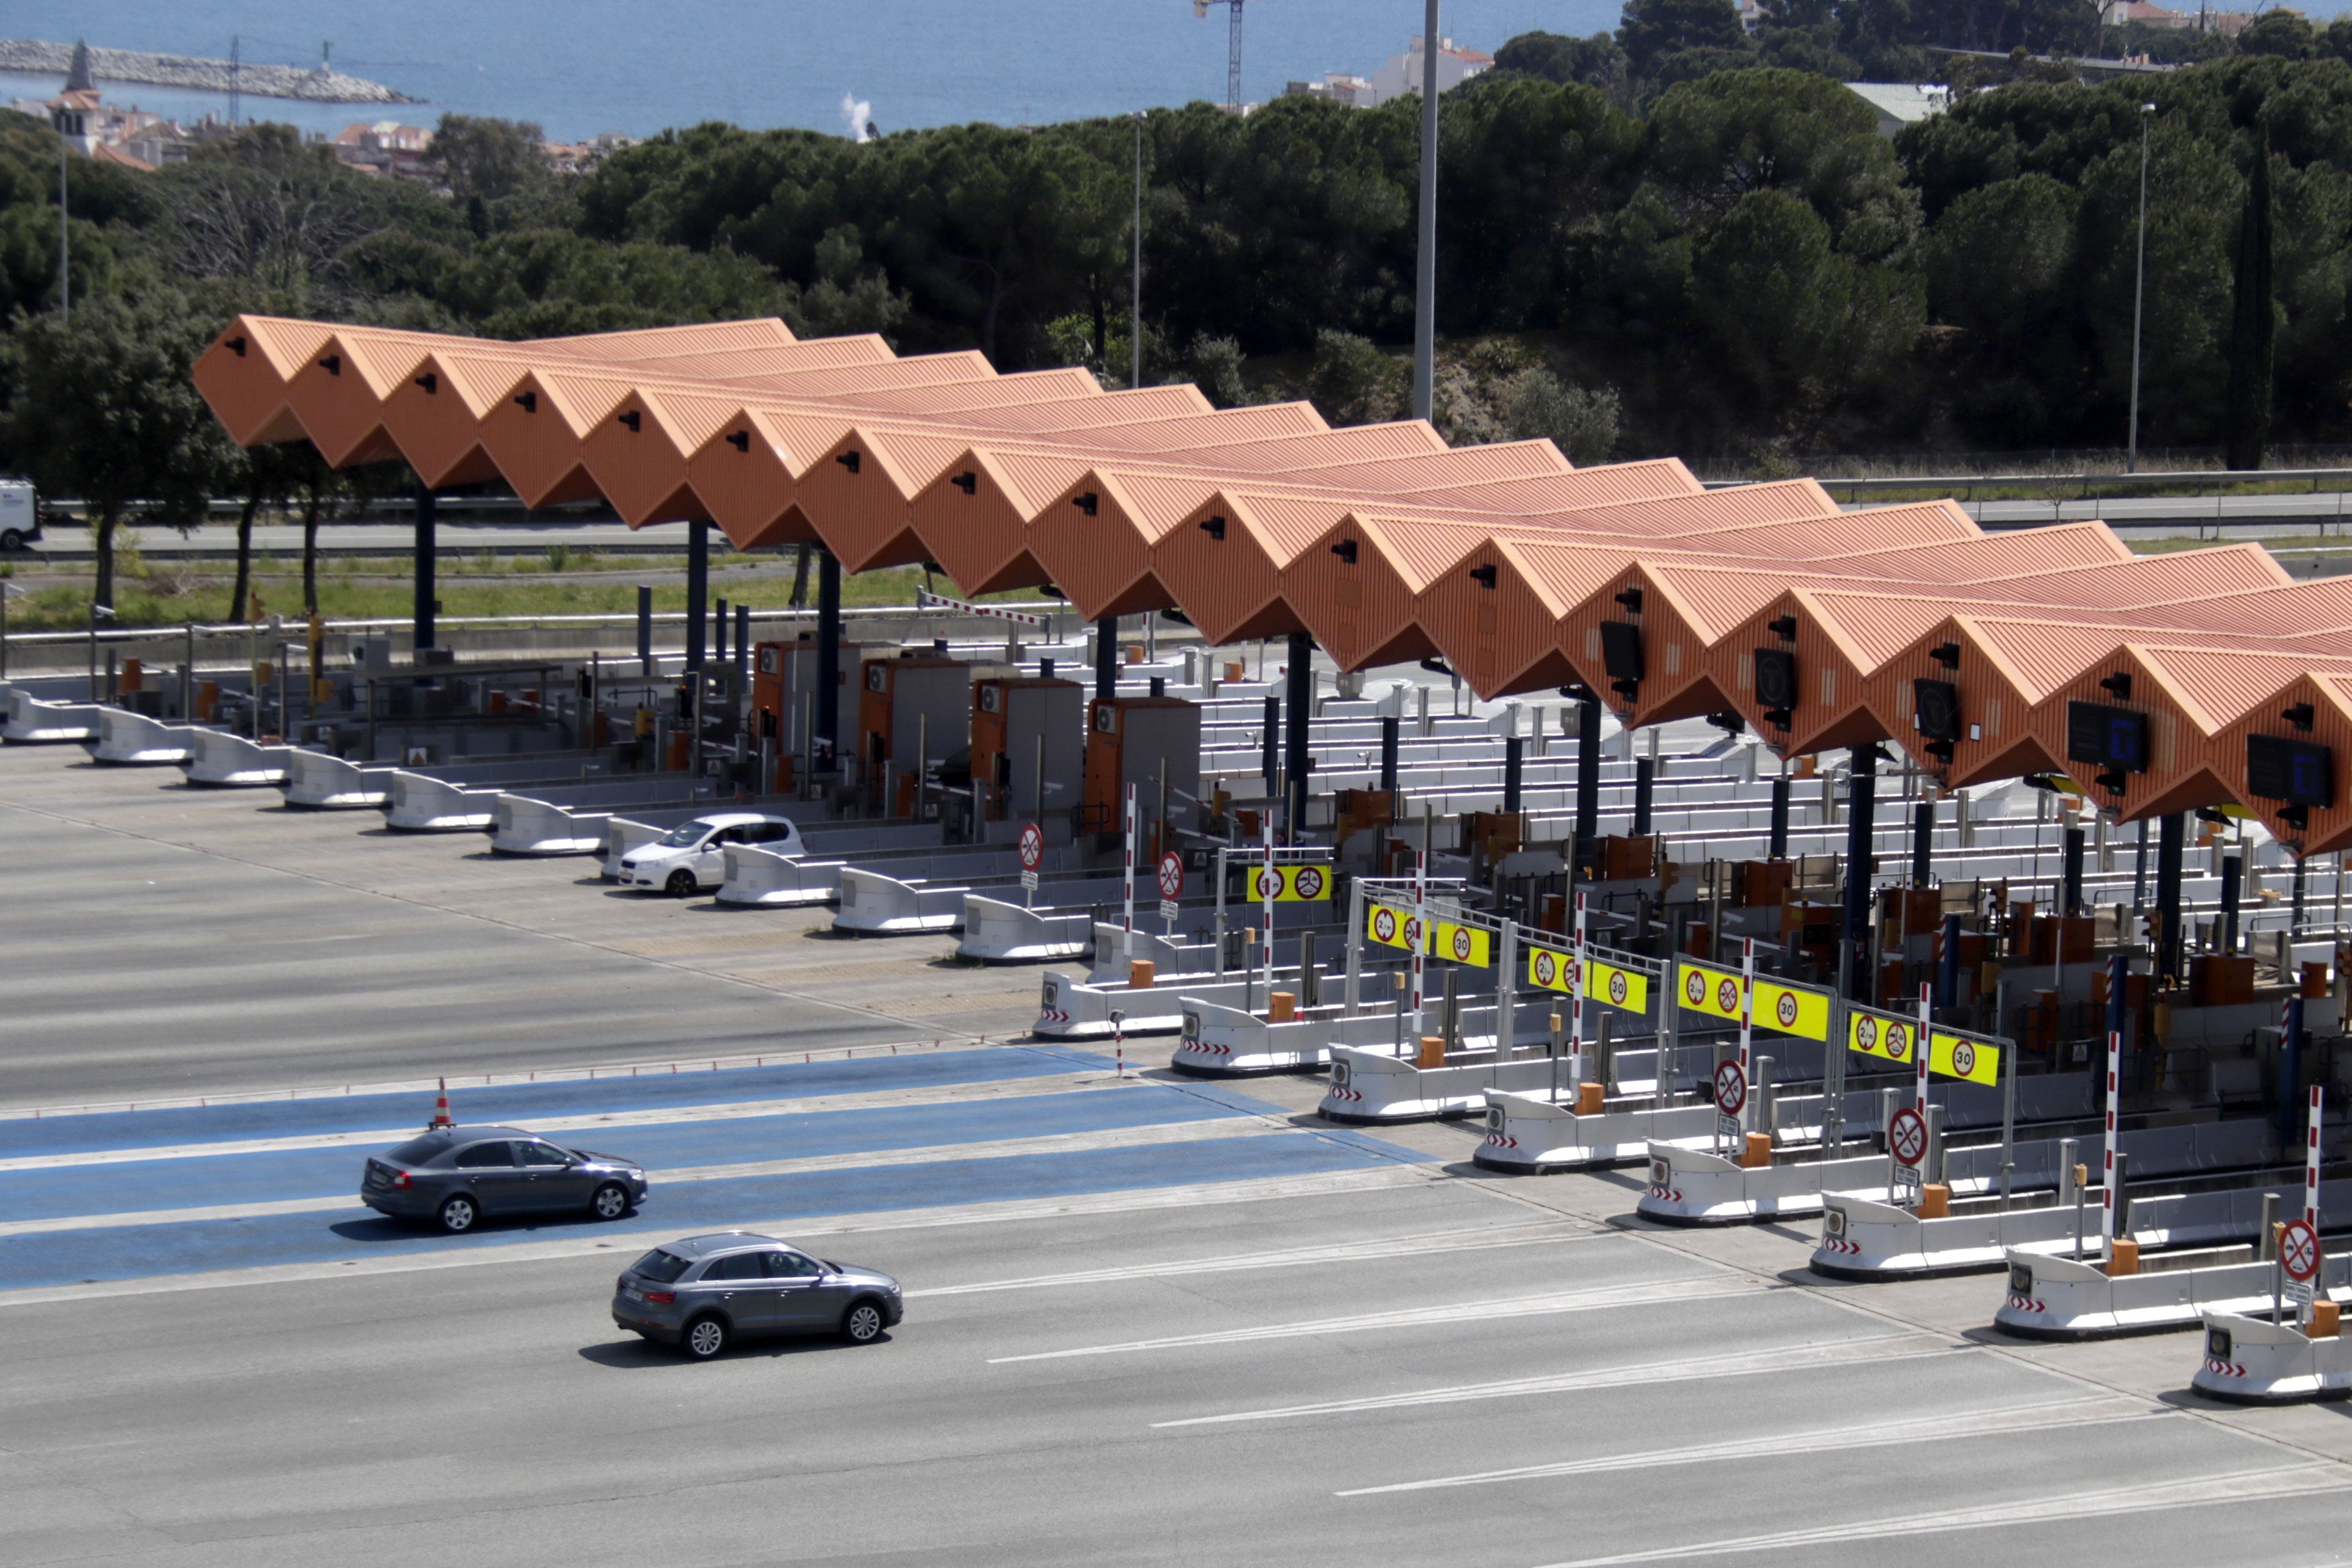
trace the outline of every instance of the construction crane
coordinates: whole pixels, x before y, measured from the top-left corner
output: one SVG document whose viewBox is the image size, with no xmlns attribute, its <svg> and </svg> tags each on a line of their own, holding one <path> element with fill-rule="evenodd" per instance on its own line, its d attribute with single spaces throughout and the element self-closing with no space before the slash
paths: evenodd
<svg viewBox="0 0 2352 1568">
<path fill-rule="evenodd" d="M 1226 5 L 1230 13 L 1230 37 L 1227 100 L 1228 111 L 1238 114 L 1242 110 L 1242 73 L 1244 8 L 1244 0 L 1192 0 L 1196 17 L 1204 19 L 1213 5 Z"/>
</svg>

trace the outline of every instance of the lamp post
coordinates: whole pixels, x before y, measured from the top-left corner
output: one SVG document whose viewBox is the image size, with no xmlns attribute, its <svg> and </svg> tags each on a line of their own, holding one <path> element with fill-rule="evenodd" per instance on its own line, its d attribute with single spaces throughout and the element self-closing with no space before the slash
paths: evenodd
<svg viewBox="0 0 2352 1568">
<path fill-rule="evenodd" d="M 1414 355 L 1412 393 L 1412 416 L 1424 420 L 1432 417 L 1433 404 L 1434 277 L 1436 245 L 1436 200 L 1438 139 L 1437 58 L 1440 0 L 1426 0 L 1423 69 L 1421 205 L 1417 268 Z"/>
<path fill-rule="evenodd" d="M 2126 472 L 2136 472 L 2139 413 L 2145 274 L 2145 249 L 2151 122 L 2157 107 L 2153 102 L 2141 105 L 2142 147 L 2137 230 L 2129 426 L 2127 441 Z"/>
<path fill-rule="evenodd" d="M 1141 235 L 1143 185 L 1143 130 L 1146 115 L 1139 111 L 1132 116 L 1134 133 L 1134 195 L 1131 258 L 1132 270 L 1130 298 L 1131 311 L 1130 347 L 1131 351 L 1130 386 L 1141 388 L 1141 321 L 1140 317 Z"/>
</svg>

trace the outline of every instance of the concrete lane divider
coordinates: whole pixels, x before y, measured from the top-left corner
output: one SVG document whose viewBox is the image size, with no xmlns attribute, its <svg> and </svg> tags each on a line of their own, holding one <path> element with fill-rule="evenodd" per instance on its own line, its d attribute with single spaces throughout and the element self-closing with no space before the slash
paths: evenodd
<svg viewBox="0 0 2352 1568">
<path fill-rule="evenodd" d="M 1283 1019 L 1214 1003 L 1186 991 L 1180 1001 L 1180 1039 L 1171 1063 L 1177 1070 L 1200 1077 L 1243 1077 L 1331 1068 L 1334 1089 L 1325 1095 L 1322 1114 L 1332 1116 L 1333 1094 L 1343 1090 L 1354 1059 L 1386 1048 L 1394 1023 L 1387 1015 L 1340 1016 L 1337 1008 L 1311 1009 Z"/>
<path fill-rule="evenodd" d="M 1474 1156 L 1474 1163 L 1485 1169 L 1528 1174 L 1626 1164 L 1646 1160 L 1667 1141 L 1701 1139 L 1711 1134 L 1717 1115 L 1712 1103 L 1660 1107 L 1653 1095 L 1632 1095 L 1591 1113 L 1556 1103 L 1543 1096 L 1497 1089 L 1486 1093 L 1487 1136 Z M 1549 1070 L 1549 1061 L 1534 1064 Z"/>
<path fill-rule="evenodd" d="M 2020 1338 L 2051 1341 L 2085 1340 L 2192 1328 L 2209 1314 L 2266 1315 L 2271 1306 L 2275 1265 L 2252 1258 L 2251 1245 L 2242 1245 L 2140 1257 L 2132 1274 L 2110 1274 L 2100 1262 L 2012 1250 L 2006 1257 L 2008 1274 L 2005 1300 L 1994 1317 L 1994 1327 Z M 2319 1284 L 2337 1304 L 2352 1299 L 2352 1255 L 2325 1258 Z"/>
<path fill-rule="evenodd" d="M 787 856 L 755 846 L 727 846 L 723 850 L 724 879 L 716 896 L 719 903 L 745 907 L 791 907 L 818 905 L 833 901 L 839 896 L 839 881 L 847 863 L 840 859 Z M 609 868 L 617 861 L 617 855 L 607 859 L 607 876 L 618 876 Z M 619 853 L 638 846 L 630 844 Z"/>
<path fill-rule="evenodd" d="M 961 923 L 966 886 L 953 883 L 935 885 L 920 878 L 901 879 L 854 867 L 845 867 L 839 874 L 839 898 L 832 929 L 860 934 L 899 935 L 956 930 Z"/>
<path fill-rule="evenodd" d="M 961 956 L 996 963 L 1033 963 L 1083 956 L 1091 951 L 1094 936 L 1094 912 L 1090 906 L 1073 909 L 1031 909 L 1012 901 L 975 892 L 965 895 L 962 921 L 963 936 L 956 951 Z"/>
<path fill-rule="evenodd" d="M 192 731 L 190 753 L 180 764 L 189 784 L 218 787 L 266 787 L 285 784 L 295 748 L 283 745 L 264 745 L 224 731 L 198 728 Z"/>
<path fill-rule="evenodd" d="M 1931 1220 L 1868 1198 L 1840 1195 L 1825 1202 L 1822 1239 L 1810 1264 L 1815 1272 L 1843 1279 L 1874 1279 L 1989 1270 L 2014 1265 L 2013 1255 L 2067 1257 L 2076 1252 L 2076 1207 L 2053 1203 L 2000 1210 L 1997 1196 L 1953 1205 L 1967 1211 Z M 2132 1194 L 2128 1239 L 2141 1251 L 2212 1246 L 2252 1240 L 2260 1228 L 2265 1193 L 2282 1205 L 2302 1201 L 2302 1182 L 2298 1179 L 2189 1193 Z M 2352 1201 L 2352 1180 L 2322 1184 L 2322 1210 Z M 2095 1204 L 2088 1206 L 2085 1250 L 2099 1247 Z"/>
<path fill-rule="evenodd" d="M 5 725 L 0 725 L 0 740 L 17 744 L 43 744 L 86 742 L 95 735 L 103 708 L 100 704 L 38 699 L 21 689 L 11 689 L 7 699 Z"/>
<path fill-rule="evenodd" d="M 98 710 L 95 733 L 83 741 L 94 762 L 116 765 L 177 765 L 189 760 L 197 726 L 166 722 L 122 709 L 103 706 Z"/>
<path fill-rule="evenodd" d="M 2200 1316 L 2203 1334 L 2200 1365 L 2189 1384 L 2195 1392 L 2232 1404 L 2272 1405 L 2342 1400 L 2352 1396 L 2352 1341 L 2339 1331 L 2316 1337 L 2291 1316 L 2274 1324 L 2268 1316 L 2210 1310 Z"/>
<path fill-rule="evenodd" d="M 286 775 L 281 784 L 288 806 L 328 810 L 381 808 L 386 804 L 394 767 L 387 764 L 370 765 L 301 748 L 294 748 L 286 758 Z"/>
</svg>

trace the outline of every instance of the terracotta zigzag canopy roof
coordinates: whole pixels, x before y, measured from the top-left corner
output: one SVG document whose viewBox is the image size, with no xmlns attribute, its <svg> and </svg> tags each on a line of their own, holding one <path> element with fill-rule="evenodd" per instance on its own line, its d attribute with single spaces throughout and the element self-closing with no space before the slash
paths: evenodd
<svg viewBox="0 0 2352 1568">
<path fill-rule="evenodd" d="M 1000 374 L 977 353 L 898 356 L 877 336 L 799 341 L 780 320 L 738 321 L 518 342 L 241 315 L 195 363 L 194 383 L 240 445 L 308 439 L 337 467 L 401 459 L 432 488 L 501 479 L 531 506 L 602 497 L 630 524 L 708 520 L 740 548 L 819 543 L 853 570 L 935 562 L 970 593 L 1053 585 L 1086 617 L 1175 609 L 1217 642 L 1305 631 L 1345 668 L 1441 657 L 1482 695 L 1587 687 L 1635 725 L 1706 713 L 1748 725 L 1782 753 L 1890 740 L 1952 786 L 2047 769 L 2126 817 L 2234 801 L 2305 853 L 2352 847 L 2352 820 L 2331 757 L 2352 745 L 2352 583 L 2293 583 L 2259 547 L 2239 545 L 2138 560 L 2098 523 L 1989 535 L 1950 502 L 1842 511 L 1809 479 L 1708 490 L 1673 459 L 1575 468 L 1547 441 L 1452 449 L 1423 421 L 1332 429 L 1304 402 L 1216 410 L 1191 385 L 1108 393 L 1083 369 Z M 2100 721 L 2145 743 L 2121 763 L 2089 738 Z M 2281 756 L 2300 760 L 2291 790 L 2278 773 Z"/>
</svg>

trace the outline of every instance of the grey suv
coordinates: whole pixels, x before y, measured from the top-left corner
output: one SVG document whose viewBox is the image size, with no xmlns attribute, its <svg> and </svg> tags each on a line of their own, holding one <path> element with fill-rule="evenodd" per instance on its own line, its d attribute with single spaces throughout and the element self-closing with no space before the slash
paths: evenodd
<svg viewBox="0 0 2352 1568">
<path fill-rule="evenodd" d="M 751 1233 L 727 1232 L 684 1238 L 646 1253 L 619 1277 L 611 1310 L 616 1325 L 652 1340 L 677 1345 L 689 1356 L 703 1361 L 719 1354 L 735 1338 L 835 1332 L 854 1344 L 870 1343 L 902 1319 L 903 1299 L 900 1284 L 888 1274 L 814 1258 L 778 1239 Z"/>
<path fill-rule="evenodd" d="M 505 1217 L 523 1214 L 575 1213 L 607 1220 L 619 1219 L 646 1197 L 650 1187 L 641 1166 L 619 1157 L 565 1148 L 520 1129 L 498 1125 L 436 1129 L 367 1162 L 360 1194 L 367 1205 L 393 1217 L 430 1219 L 452 1234 L 469 1231 L 485 1216 Z"/>
</svg>

